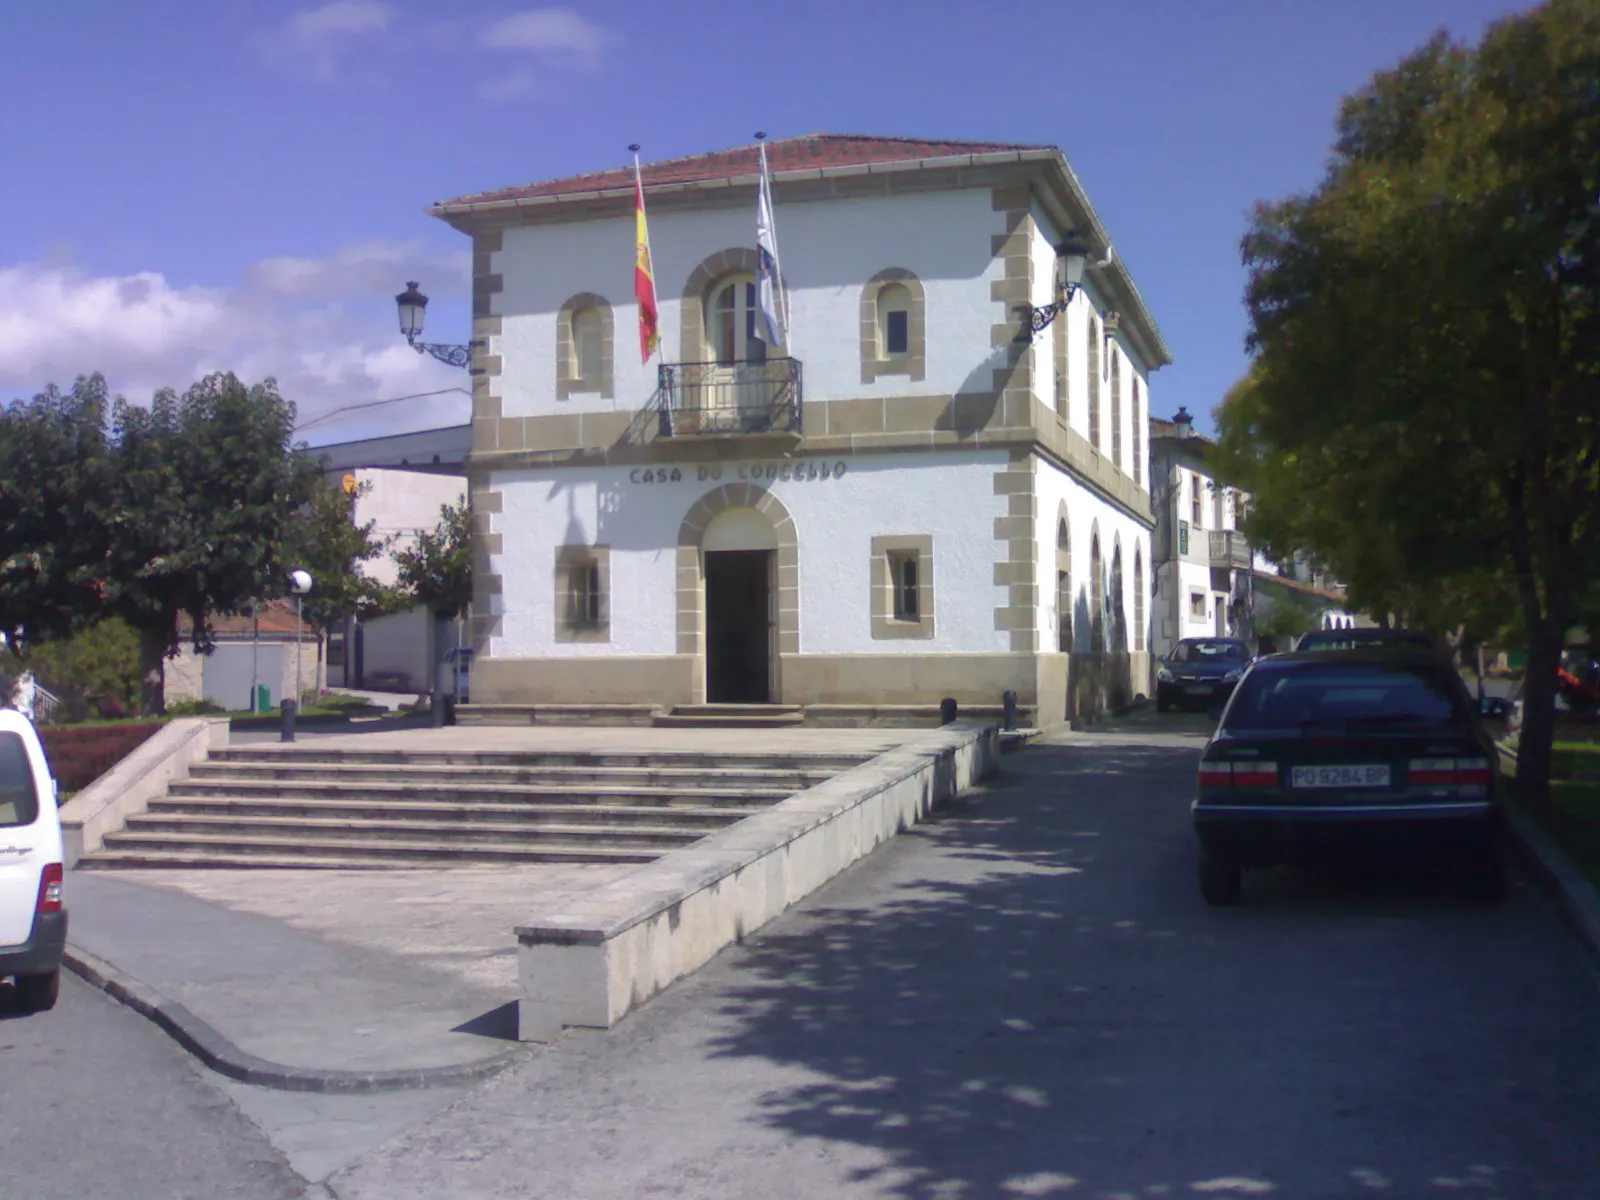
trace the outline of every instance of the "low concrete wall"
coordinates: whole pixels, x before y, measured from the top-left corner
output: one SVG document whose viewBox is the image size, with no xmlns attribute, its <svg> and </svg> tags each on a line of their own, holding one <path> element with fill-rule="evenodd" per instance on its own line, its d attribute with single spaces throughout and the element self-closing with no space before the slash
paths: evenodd
<svg viewBox="0 0 1600 1200">
<path fill-rule="evenodd" d="M 211 748 L 228 744 L 229 726 L 227 718 L 202 718 L 175 719 L 136 748 L 131 754 L 80 792 L 60 809 L 66 865 L 72 868 L 83 854 L 100 849 L 105 835 L 122 828 L 128 816 L 146 811 L 150 800 L 166 793 L 169 782 L 186 778 L 190 765 L 206 758 Z"/>
<path fill-rule="evenodd" d="M 763 925 L 870 851 L 999 768 L 999 734 L 991 722 L 963 720 L 917 735 L 899 747 L 593 891 L 561 912 L 544 914 L 517 928 L 522 998 L 519 1003 L 519 1038 L 549 1041 L 564 1026 L 605 1027 Z"/>
</svg>

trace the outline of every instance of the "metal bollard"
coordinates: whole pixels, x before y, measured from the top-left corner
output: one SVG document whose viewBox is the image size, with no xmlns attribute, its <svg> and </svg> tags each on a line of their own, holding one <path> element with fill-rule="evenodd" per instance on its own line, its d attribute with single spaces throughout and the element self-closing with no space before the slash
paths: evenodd
<svg viewBox="0 0 1600 1200">
<path fill-rule="evenodd" d="M 955 699 L 946 697 L 940 703 L 941 724 L 947 724 L 956 720 L 958 713 L 958 704 Z"/>
<path fill-rule="evenodd" d="M 1016 691 L 1008 689 L 1003 693 L 1002 700 L 1004 711 L 1004 719 L 1003 730 L 1008 731 L 1014 731 L 1017 727 L 1017 720 L 1018 698 Z"/>
<path fill-rule="evenodd" d="M 431 724 L 433 728 L 442 728 L 445 724 L 445 696 L 442 689 L 436 688 L 431 695 Z"/>
<path fill-rule="evenodd" d="M 295 720 L 299 702 L 293 698 L 285 698 L 281 705 L 281 729 L 280 740 L 284 742 L 295 742 Z"/>
</svg>

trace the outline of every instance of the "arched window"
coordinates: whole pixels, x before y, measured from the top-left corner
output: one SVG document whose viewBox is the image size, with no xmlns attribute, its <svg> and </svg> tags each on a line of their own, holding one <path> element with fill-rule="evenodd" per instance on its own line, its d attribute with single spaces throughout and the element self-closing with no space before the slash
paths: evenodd
<svg viewBox="0 0 1600 1200">
<path fill-rule="evenodd" d="M 1111 604 L 1110 629 L 1111 649 L 1121 651 L 1128 648 L 1122 553 L 1119 539 L 1114 544 L 1111 575 L 1110 604 Z"/>
<path fill-rule="evenodd" d="M 1103 568 L 1099 534 L 1097 530 L 1091 532 L 1090 561 L 1090 596 L 1091 648 L 1096 651 L 1103 651 L 1105 647 L 1105 598 Z"/>
<path fill-rule="evenodd" d="M 760 338 L 758 328 L 759 310 L 757 300 L 755 279 L 748 274 L 725 276 L 714 283 L 708 296 L 705 327 L 711 358 L 720 366 L 731 366 L 741 363 L 766 361 L 767 344 Z"/>
<path fill-rule="evenodd" d="M 879 271 L 863 287 L 860 304 L 860 349 L 861 381 L 868 384 L 885 375 L 902 375 L 916 382 L 926 377 L 925 319 L 925 297 L 922 282 L 910 271 L 896 267 Z"/>
<path fill-rule="evenodd" d="M 1142 418 L 1142 402 L 1140 381 L 1136 375 L 1132 383 L 1131 443 L 1132 457 L 1132 475 L 1136 486 L 1143 486 L 1143 468 L 1145 424 Z"/>
<path fill-rule="evenodd" d="M 1056 593 L 1058 640 L 1058 652 L 1069 653 L 1072 649 L 1072 604 L 1070 553 L 1070 533 L 1066 518 L 1058 520 L 1056 556 Z"/>
<path fill-rule="evenodd" d="M 1133 649 L 1142 650 L 1146 645 L 1145 628 L 1145 601 L 1142 548 L 1136 547 L 1135 553 L 1133 582 L 1134 596 Z"/>
<path fill-rule="evenodd" d="M 603 370 L 603 332 L 600 314 L 597 308 L 589 306 L 572 313 L 571 326 L 572 377 L 576 381 L 583 384 L 599 381 Z"/>
<path fill-rule="evenodd" d="M 556 395 L 559 400 L 580 393 L 595 393 L 608 399 L 613 397 L 613 372 L 612 353 L 613 321 L 611 307 L 604 297 L 593 293 L 580 293 L 569 298 L 560 308 L 557 324 L 556 367 Z"/>
<path fill-rule="evenodd" d="M 1096 450 L 1101 450 L 1100 386 L 1101 381 L 1100 360 L 1100 326 L 1097 318 L 1091 316 L 1087 330 L 1087 351 L 1089 386 L 1088 404 L 1089 408 L 1088 417 L 1089 441 Z"/>
<path fill-rule="evenodd" d="M 1109 381 L 1111 416 L 1111 454 L 1113 464 L 1120 467 L 1123 461 L 1121 374 L 1120 365 L 1122 356 L 1113 341 L 1106 349 L 1110 357 L 1109 370 Z"/>
<path fill-rule="evenodd" d="M 882 360 L 905 356 L 909 353 L 911 296 L 910 290 L 902 283 L 887 283 L 879 291 L 877 297 L 877 321 L 878 355 Z"/>
</svg>

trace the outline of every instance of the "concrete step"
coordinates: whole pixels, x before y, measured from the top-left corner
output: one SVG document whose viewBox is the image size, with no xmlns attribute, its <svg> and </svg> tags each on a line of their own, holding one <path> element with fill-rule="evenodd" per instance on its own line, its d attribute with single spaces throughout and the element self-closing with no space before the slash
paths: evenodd
<svg viewBox="0 0 1600 1200">
<path fill-rule="evenodd" d="M 754 752 L 747 754 L 708 751 L 688 753 L 550 752 L 503 750 L 404 751 L 391 749 L 337 748 L 318 747 L 315 743 L 271 743 L 249 746 L 212 749 L 208 760 L 214 763 L 320 763 L 358 765 L 497 767 L 688 768 L 740 771 L 751 770 L 798 770 L 837 773 L 865 762 L 869 755 L 857 754 L 790 752 Z"/>
<path fill-rule="evenodd" d="M 602 844 L 609 849 L 647 848 L 663 851 L 689 845 L 704 836 L 707 830 L 657 825 L 590 826 L 563 824 L 540 825 L 525 823 L 287 816 L 242 816 L 230 814 L 146 814 L 130 818 L 123 832 L 107 835 L 104 843 L 113 850 L 124 845 L 130 836 L 164 841 L 198 836 L 247 837 L 292 837 L 314 840 L 379 840 L 395 846 L 474 848 L 480 845 L 532 848 Z"/>
<path fill-rule="evenodd" d="M 403 857 L 389 858 L 378 857 L 350 858 L 334 853 L 299 854 L 282 856 L 267 854 L 226 854 L 211 852 L 191 852 L 142 850 L 100 851 L 81 860 L 78 866 L 85 869 L 276 869 L 385 870 L 449 867 L 468 867 L 480 865 L 472 862 L 436 864 Z"/>
<path fill-rule="evenodd" d="M 798 791 L 828 780 L 835 772 L 827 770 L 673 767 L 479 766 L 460 766 L 425 764 L 362 764 L 285 761 L 251 762 L 229 760 L 197 763 L 188 771 L 190 780 L 253 779 L 290 781 L 316 779 L 332 782 L 358 782 L 455 783 L 531 785 L 567 784 L 610 787 L 636 785 L 654 788 L 673 787 L 727 789 L 747 787 Z"/>
<path fill-rule="evenodd" d="M 80 864 L 92 867 L 200 864 L 206 859 L 224 865 L 220 860 L 256 856 L 287 860 L 279 865 L 312 865 L 307 860 L 384 860 L 381 865 L 419 866 L 465 864 L 568 863 L 636 864 L 653 861 L 665 851 L 646 847 L 619 848 L 598 844 L 576 845 L 531 845 L 507 843 L 442 844 L 387 838 L 345 838 L 283 834 L 276 835 L 123 833 L 107 835 L 106 849 L 84 857 Z"/>
<path fill-rule="evenodd" d="M 716 703 L 674 705 L 667 711 L 674 714 L 710 716 L 802 716 L 805 710 L 799 705 Z"/>
<path fill-rule="evenodd" d="M 487 803 L 525 801 L 572 804 L 613 804 L 735 806 L 778 803 L 794 793 L 785 788 L 700 788 L 592 787 L 457 783 L 453 784 L 349 783 L 228 777 L 173 781 L 168 787 L 169 797 L 213 796 L 322 799 L 337 800 Z"/>
<path fill-rule="evenodd" d="M 195 815 L 209 816 L 362 819 L 407 819 L 455 822 L 497 822 L 522 825 L 569 825 L 601 830 L 628 825 L 655 825 L 710 831 L 765 810 L 765 806 L 601 805 L 388 802 L 374 805 L 357 799 L 337 800 L 251 798 L 222 796 L 157 798 L 150 803 L 148 815 L 161 817 Z M 132 817 L 130 823 L 144 818 Z"/>
<path fill-rule="evenodd" d="M 737 712 L 742 706 L 727 706 L 734 711 L 714 712 L 701 711 L 698 706 L 694 709 L 675 708 L 670 712 L 652 717 L 652 725 L 659 727 L 700 728 L 731 728 L 756 729 L 798 727 L 804 725 L 804 715 L 799 711 L 752 711 L 753 707 Z"/>
</svg>

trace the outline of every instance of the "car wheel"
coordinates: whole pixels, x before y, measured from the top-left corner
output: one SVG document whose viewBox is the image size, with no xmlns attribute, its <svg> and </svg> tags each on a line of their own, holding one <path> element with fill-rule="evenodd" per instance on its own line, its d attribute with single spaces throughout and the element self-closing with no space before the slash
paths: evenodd
<svg viewBox="0 0 1600 1200">
<path fill-rule="evenodd" d="M 20 1006 L 25 1013 L 34 1013 L 46 1011 L 54 1007 L 58 999 L 60 983 L 60 968 L 46 975 L 25 975 L 16 977 L 15 984 Z"/>
<path fill-rule="evenodd" d="M 1199 864 L 1199 883 L 1202 896 L 1207 903 L 1214 906 L 1229 906 L 1239 903 L 1242 893 L 1242 868 L 1236 864 L 1202 855 Z"/>
</svg>

